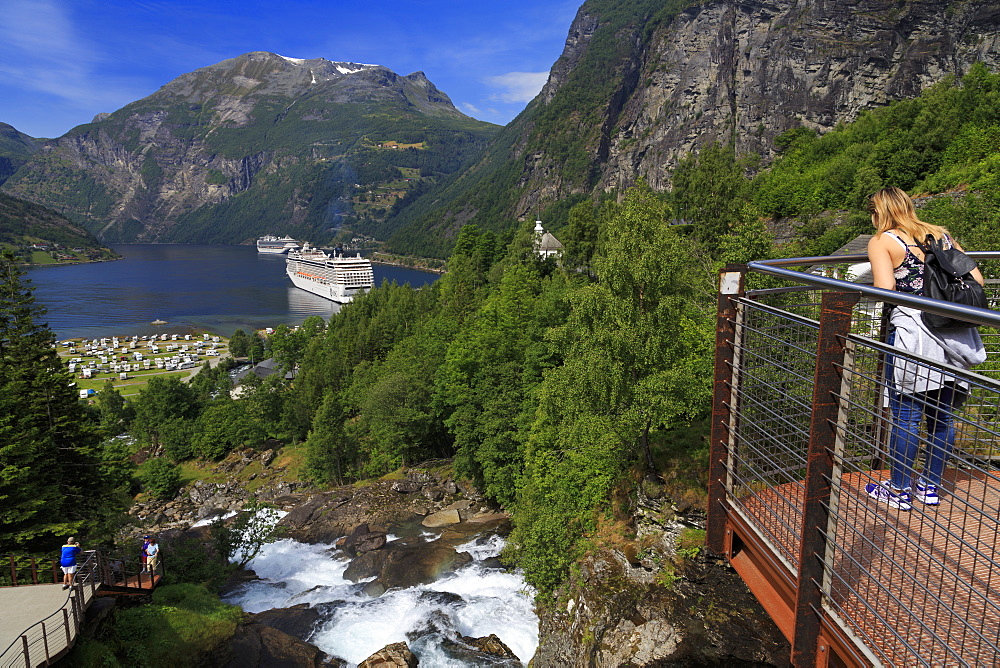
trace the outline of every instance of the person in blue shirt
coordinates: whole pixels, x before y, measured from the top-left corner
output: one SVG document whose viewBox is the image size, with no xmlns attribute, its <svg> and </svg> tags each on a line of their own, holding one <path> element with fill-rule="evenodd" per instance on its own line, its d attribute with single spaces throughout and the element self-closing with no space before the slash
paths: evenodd
<svg viewBox="0 0 1000 668">
<path fill-rule="evenodd" d="M 76 559 L 82 549 L 76 541 L 74 537 L 70 537 L 67 542 L 61 549 L 60 565 L 64 574 L 63 589 L 66 590 L 72 585 L 77 567 Z"/>
</svg>

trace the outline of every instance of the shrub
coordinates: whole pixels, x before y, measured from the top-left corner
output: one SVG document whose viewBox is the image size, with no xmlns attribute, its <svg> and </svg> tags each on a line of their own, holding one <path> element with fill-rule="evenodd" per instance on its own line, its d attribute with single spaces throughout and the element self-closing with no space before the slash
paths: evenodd
<svg viewBox="0 0 1000 668">
<path fill-rule="evenodd" d="M 147 461 L 139 468 L 139 477 L 144 489 L 158 498 L 165 499 L 173 497 L 180 487 L 180 474 L 177 466 L 162 458 L 155 458 Z"/>
</svg>

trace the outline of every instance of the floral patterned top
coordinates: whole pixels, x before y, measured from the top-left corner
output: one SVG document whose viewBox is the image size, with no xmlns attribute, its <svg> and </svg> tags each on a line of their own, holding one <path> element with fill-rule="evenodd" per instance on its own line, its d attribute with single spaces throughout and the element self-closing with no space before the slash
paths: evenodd
<svg viewBox="0 0 1000 668">
<path fill-rule="evenodd" d="M 919 246 L 906 244 L 904 240 L 892 232 L 888 230 L 886 233 L 902 245 L 905 251 L 904 259 L 894 270 L 894 275 L 896 282 L 896 291 L 910 293 L 923 296 L 923 278 L 924 262 L 914 254 L 911 249 Z M 945 234 L 943 239 L 945 248 L 952 248 L 952 242 L 949 235 Z"/>
</svg>

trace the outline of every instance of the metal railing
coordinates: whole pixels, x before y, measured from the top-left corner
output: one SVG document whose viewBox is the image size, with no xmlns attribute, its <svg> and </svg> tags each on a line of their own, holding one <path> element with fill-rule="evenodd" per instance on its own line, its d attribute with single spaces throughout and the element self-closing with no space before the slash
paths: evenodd
<svg viewBox="0 0 1000 668">
<path fill-rule="evenodd" d="M 794 665 L 1000 666 L 1000 472 L 996 467 L 1000 460 L 1000 313 L 937 301 L 841 280 L 846 264 L 866 261 L 862 255 L 760 262 L 721 273 L 710 482 L 709 547 L 727 556 L 790 640 Z M 915 374 L 968 398 L 950 412 L 956 433 L 939 506 L 914 501 L 911 510 L 894 509 L 870 497 L 865 487 L 888 479 L 889 441 L 894 422 L 887 401 L 895 386 L 889 374 L 904 365 Z M 960 317 L 979 324 L 988 360 L 971 371 L 901 351 L 885 342 L 887 303 Z M 1000 253 L 973 253 L 987 277 L 1000 276 Z M 916 437 L 923 452 L 934 455 L 936 442 L 922 421 Z M 933 393 L 907 395 L 926 414 Z M 771 283 L 762 289 L 745 290 L 749 277 Z M 987 280 L 987 290 L 995 307 L 1000 284 Z M 928 462 L 924 455 L 908 473 L 917 475 Z M 793 271 L 794 266 L 819 267 L 820 274 Z"/>
<path fill-rule="evenodd" d="M 100 585 L 98 567 L 99 553 L 91 551 L 78 569 L 72 586 L 68 591 L 64 603 L 50 615 L 28 627 L 0 656 L 0 668 L 46 666 L 66 653 L 72 646 L 81 628 L 85 612 Z"/>
<path fill-rule="evenodd" d="M 49 665 L 66 654 L 71 649 L 81 628 L 86 610 L 99 591 L 123 594 L 149 593 L 158 585 L 160 574 L 146 573 L 139 560 L 109 557 L 98 551 L 88 551 L 61 606 L 45 618 L 30 625 L 0 654 L 0 668 L 32 668 Z M 23 589 L 33 585 L 41 584 L 48 569 L 42 569 L 34 557 L 20 557 L 8 556 L 8 570 L 0 578 L 0 587 L 5 585 Z M 58 560 L 52 560 L 53 584 L 62 581 L 62 573 L 58 566 Z M 158 570 L 162 574 L 162 560 Z"/>
</svg>

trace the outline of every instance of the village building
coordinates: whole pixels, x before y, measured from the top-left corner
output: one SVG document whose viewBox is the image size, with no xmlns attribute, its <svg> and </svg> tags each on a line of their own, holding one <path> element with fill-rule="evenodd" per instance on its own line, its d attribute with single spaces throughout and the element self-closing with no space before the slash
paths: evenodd
<svg viewBox="0 0 1000 668">
<path fill-rule="evenodd" d="M 540 220 L 537 220 L 534 229 L 534 248 L 539 257 L 543 259 L 553 257 L 557 259 L 561 256 L 563 249 L 563 244 L 550 233 L 545 231 Z"/>
</svg>

